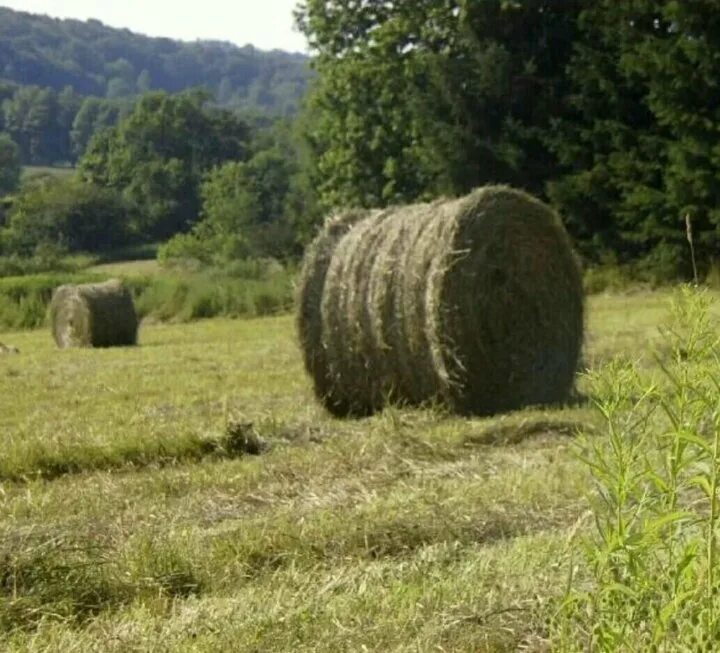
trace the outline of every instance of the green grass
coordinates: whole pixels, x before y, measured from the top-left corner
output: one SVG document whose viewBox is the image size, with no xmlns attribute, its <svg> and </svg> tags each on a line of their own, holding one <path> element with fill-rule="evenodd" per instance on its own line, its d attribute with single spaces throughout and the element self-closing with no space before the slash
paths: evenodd
<svg viewBox="0 0 720 653">
<path fill-rule="evenodd" d="M 663 319 L 662 342 L 653 366 L 633 356 L 617 359 L 586 377 L 588 389 L 604 421 L 603 437 L 585 437 L 578 440 L 578 450 L 592 478 L 592 491 L 588 495 L 593 527 L 573 537 L 573 547 L 580 563 L 552 622 L 555 651 L 716 651 L 720 642 L 720 580 L 718 563 L 720 527 L 720 346 L 715 298 L 707 290 L 685 287 L 673 297 L 672 314 Z"/>
<path fill-rule="evenodd" d="M 554 410 L 529 410 L 490 419 L 458 419 L 434 410 L 388 410 L 367 420 L 332 420 L 317 406 L 301 367 L 290 316 L 238 321 L 222 319 L 144 326 L 137 349 L 56 351 L 46 330 L 3 333 L 3 342 L 17 346 L 22 353 L 0 360 L 0 651 L 485 651 L 548 650 L 547 618 L 564 590 L 570 562 L 569 537 L 586 522 L 588 473 L 573 452 L 576 431 L 603 428 L 595 412 L 586 405 Z M 648 360 L 657 325 L 667 310 L 668 292 L 591 298 L 586 363 L 594 367 L 618 353 Z M 236 436 L 237 427 L 263 443 L 261 455 L 248 455 Z"/>
<path fill-rule="evenodd" d="M 59 177 L 68 177 L 75 174 L 75 168 L 70 167 L 42 166 L 28 165 L 22 167 L 22 181 L 26 181 L 35 177 L 47 175 Z"/>
<path fill-rule="evenodd" d="M 108 263 L 104 263 L 91 266 L 88 270 L 91 272 L 108 276 L 118 276 L 122 277 L 133 276 L 151 276 L 159 274 L 161 270 L 157 260 L 153 259 L 146 260 L 124 261 Z"/>
</svg>

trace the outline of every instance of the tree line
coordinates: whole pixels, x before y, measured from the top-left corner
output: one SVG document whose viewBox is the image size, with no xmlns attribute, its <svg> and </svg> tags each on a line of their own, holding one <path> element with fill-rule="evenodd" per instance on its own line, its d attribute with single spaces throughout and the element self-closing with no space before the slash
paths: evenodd
<svg viewBox="0 0 720 653">
<path fill-rule="evenodd" d="M 168 39 L 151 38 L 107 27 L 96 21 L 59 20 L 0 7 L 0 130 L 8 133 L 20 148 L 21 159 L 26 165 L 75 164 L 96 131 L 113 125 L 130 112 L 137 98 L 154 89 L 176 93 L 191 87 L 204 86 L 218 105 L 252 116 L 288 116 L 296 113 L 310 75 L 306 57 L 278 51 L 263 52 L 250 47 L 241 48 L 225 43 L 185 43 Z"/>
<path fill-rule="evenodd" d="M 196 89 L 177 94 L 154 92 L 144 95 L 118 124 L 95 133 L 72 175 L 39 175 L 20 184 L 20 148 L 6 135 L 0 135 L 0 195 L 10 193 L 3 209 L 0 205 L 0 255 L 32 257 L 40 253 L 103 252 L 131 245 L 169 241 L 164 250 L 168 258 L 195 259 L 210 266 L 235 258 L 270 257 L 282 258 L 298 254 L 302 235 L 318 212 L 308 204 L 312 195 L 304 184 L 305 176 L 299 165 L 301 147 L 289 122 L 282 120 L 262 129 L 254 128 L 234 112 L 216 106 L 207 91 Z"/>
<path fill-rule="evenodd" d="M 70 85 L 58 92 L 48 87 L 22 85 L 0 81 L 0 132 L 4 132 L 18 145 L 21 161 L 28 165 L 73 165 L 83 153 L 93 135 L 100 130 L 114 125 L 132 110 L 135 99 L 128 98 L 110 99 L 79 95 Z"/>
<path fill-rule="evenodd" d="M 307 0 L 298 4 L 297 21 L 312 47 L 315 75 L 299 116 L 259 128 L 216 106 L 202 92 L 147 94 L 114 126 L 93 135 L 79 162 L 79 183 L 114 195 L 123 207 L 124 238 L 147 241 L 172 238 L 163 250 L 166 256 L 189 256 L 207 261 L 256 255 L 291 256 L 298 253 L 324 215 L 343 206 L 380 206 L 462 194 L 485 183 L 509 183 L 543 197 L 558 208 L 586 261 L 630 263 L 666 279 L 690 274 L 684 218 L 691 218 L 701 268 L 713 265 L 720 228 L 720 101 L 720 15 L 713 0 L 680 3 L 669 0 L 524 0 L 420 0 L 410 3 L 375 0 Z M 5 221 L 5 248 L 27 214 L 22 191 Z"/>
<path fill-rule="evenodd" d="M 636 261 L 666 275 L 688 274 L 688 249 L 685 241 L 684 216 L 692 220 L 701 260 L 706 267 L 717 254 L 720 229 L 720 11 L 715 0 L 676 1 L 672 0 L 417 0 L 411 3 L 370 0 L 307 0 L 299 5 L 298 20 L 316 54 L 314 63 L 318 78 L 307 102 L 316 118 L 307 135 L 313 151 L 312 175 L 323 207 L 339 204 L 378 205 L 462 193 L 487 182 L 507 182 L 546 197 L 559 208 L 583 255 L 590 260 Z"/>
<path fill-rule="evenodd" d="M 53 89 L 57 94 L 70 85 L 79 95 L 113 99 L 140 95 L 151 90 L 163 90 L 172 93 L 199 86 L 205 86 L 222 106 L 243 110 L 254 110 L 289 116 L 296 110 L 308 80 L 307 56 L 278 51 L 264 52 L 251 46 L 239 47 L 226 42 L 198 41 L 189 43 L 163 38 L 152 38 L 126 30 L 108 27 L 96 20 L 83 21 L 55 19 L 0 7 L 0 78 L 23 85 L 29 84 Z"/>
</svg>

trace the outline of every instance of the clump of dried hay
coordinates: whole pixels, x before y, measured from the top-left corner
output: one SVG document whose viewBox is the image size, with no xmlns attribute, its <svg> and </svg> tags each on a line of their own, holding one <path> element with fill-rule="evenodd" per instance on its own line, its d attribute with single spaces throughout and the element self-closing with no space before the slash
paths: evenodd
<svg viewBox="0 0 720 653">
<path fill-rule="evenodd" d="M 454 411 L 466 414 L 493 414 L 525 406 L 564 402 L 571 393 L 582 344 L 584 301 L 580 270 L 567 235 L 557 215 L 543 203 L 522 192 L 503 186 L 488 186 L 464 198 L 376 211 L 352 212 L 329 221 L 306 255 L 298 293 L 300 339 L 307 370 L 313 380 L 316 394 L 335 415 L 367 415 L 381 408 L 388 400 L 410 405 L 439 400 Z"/>
<path fill-rule="evenodd" d="M 103 283 L 59 286 L 54 292 L 50 306 L 50 316 L 53 336 L 59 348 L 77 347 L 103 347 L 133 345 L 137 342 L 138 321 L 130 291 L 118 280 L 111 280 Z"/>
</svg>

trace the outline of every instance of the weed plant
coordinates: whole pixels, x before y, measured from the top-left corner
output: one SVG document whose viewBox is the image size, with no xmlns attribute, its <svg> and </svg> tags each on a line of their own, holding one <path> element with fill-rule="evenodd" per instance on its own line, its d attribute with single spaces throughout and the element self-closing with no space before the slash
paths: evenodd
<svg viewBox="0 0 720 653">
<path fill-rule="evenodd" d="M 590 500 L 591 534 L 572 538 L 573 556 L 567 590 L 553 621 L 554 649 L 567 651 L 712 651 L 720 649 L 720 569 L 718 563 L 720 452 L 720 351 L 717 328 L 710 316 L 710 299 L 706 292 L 687 287 L 674 298 L 670 320 L 662 329 L 662 346 L 656 356 L 658 367 L 650 371 L 633 361 L 616 360 L 590 376 L 591 393 L 607 427 L 605 437 L 588 436 L 583 439 L 579 453 L 592 478 L 593 491 Z"/>
</svg>

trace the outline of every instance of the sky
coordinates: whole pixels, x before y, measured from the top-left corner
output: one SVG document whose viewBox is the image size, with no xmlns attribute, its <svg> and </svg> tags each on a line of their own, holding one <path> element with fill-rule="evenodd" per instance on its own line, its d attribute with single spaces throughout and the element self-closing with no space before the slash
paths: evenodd
<svg viewBox="0 0 720 653">
<path fill-rule="evenodd" d="M 300 52 L 307 51 L 304 37 L 294 30 L 292 12 L 298 0 L 72 0 L 0 0 L 0 5 L 17 10 L 63 18 L 74 18 L 82 20 L 94 18 L 112 27 L 126 28 L 150 36 L 160 36 L 190 41 L 198 39 L 229 41 L 241 46 L 249 43 L 261 49 L 278 49 Z"/>
</svg>

